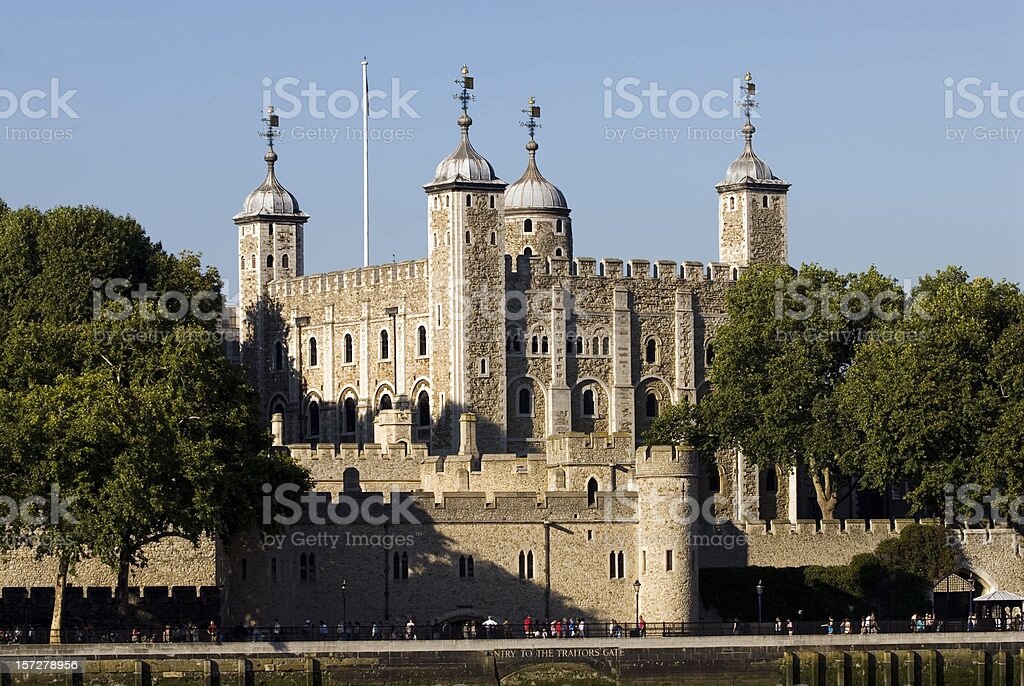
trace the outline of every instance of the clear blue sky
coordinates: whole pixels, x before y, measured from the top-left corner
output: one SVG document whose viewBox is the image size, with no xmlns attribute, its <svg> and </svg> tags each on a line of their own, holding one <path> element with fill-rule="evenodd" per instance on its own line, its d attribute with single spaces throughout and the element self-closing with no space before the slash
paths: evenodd
<svg viewBox="0 0 1024 686">
<path fill-rule="evenodd" d="M 1024 182 L 1024 97 L 1009 113 L 1012 96 L 1024 89 L 1023 13 L 1019 3 L 631 3 L 291 3 L 279 2 L 199 2 L 10 3 L 0 26 L 0 113 L 10 109 L 4 91 L 20 96 L 34 89 L 76 90 L 56 119 L 32 119 L 18 107 L 0 119 L 0 194 L 11 206 L 91 203 L 132 215 L 169 249 L 199 251 L 236 287 L 236 229 L 230 219 L 265 173 L 259 131 L 264 79 L 314 81 L 328 92 L 360 89 L 360 59 L 369 58 L 371 87 L 419 91 L 407 101 L 414 112 L 373 122 L 380 136 L 402 131 L 412 139 L 372 144 L 372 262 L 421 257 L 426 253 L 425 202 L 421 186 L 458 141 L 453 79 L 465 61 L 477 79 L 473 142 L 507 182 L 519 178 L 526 161 L 520 110 L 532 94 L 543 108 L 539 161 L 543 173 L 564 191 L 573 210 L 576 255 L 712 261 L 718 258 L 714 186 L 742 147 L 735 141 L 689 139 L 697 128 L 731 136 L 741 121 L 708 115 L 656 117 L 648 105 L 637 118 L 605 117 L 606 82 L 630 78 L 673 92 L 730 89 L 733 78 L 751 70 L 762 93 L 755 149 L 791 187 L 789 257 L 855 271 L 871 265 L 906 279 L 955 263 L 974 273 L 1024 282 L 1021 193 Z M 307 109 L 284 122 L 278 176 L 308 213 L 306 272 L 313 273 L 361 265 L 361 143 L 346 134 L 359 129 L 359 117 L 316 120 Z M 977 117 L 946 116 L 947 80 L 979 79 L 968 91 L 977 95 L 993 81 L 1010 92 L 999 101 L 1006 119 L 986 100 Z M 296 140 L 296 132 L 322 126 L 337 132 L 338 140 Z M 50 136 L 52 129 L 69 129 L 71 141 L 11 140 L 17 136 Z M 635 126 L 647 127 L 668 140 L 636 140 Z M 973 112 L 975 103 L 956 95 L 952 105 Z M 626 129 L 623 143 L 609 141 L 609 129 Z M 991 132 L 1004 140 L 977 140 L 978 127 Z M 612 107 L 633 107 L 613 96 Z M 963 130 L 964 142 L 945 140 Z"/>
</svg>

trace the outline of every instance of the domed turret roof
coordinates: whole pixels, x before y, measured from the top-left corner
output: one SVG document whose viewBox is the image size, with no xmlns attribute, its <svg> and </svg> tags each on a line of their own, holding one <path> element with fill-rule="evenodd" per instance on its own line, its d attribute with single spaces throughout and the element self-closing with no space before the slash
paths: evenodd
<svg viewBox="0 0 1024 686">
<path fill-rule="evenodd" d="M 298 201 L 293 194 L 286 190 L 276 178 L 274 166 L 278 158 L 277 154 L 272 148 L 267 151 L 264 158 L 268 167 L 267 174 L 263 182 L 246 197 L 242 210 L 235 218 L 236 220 L 241 218 L 263 216 L 287 216 L 308 217 L 300 209 Z"/>
<path fill-rule="evenodd" d="M 472 119 L 465 113 L 457 119 L 461 130 L 461 136 L 459 144 L 455 150 L 438 164 L 434 179 L 427 185 L 435 185 L 456 182 L 481 183 L 505 183 L 497 177 L 491 164 L 479 153 L 473 147 L 469 138 L 469 128 L 472 124 Z"/>
<path fill-rule="evenodd" d="M 727 169 L 725 177 L 718 185 L 727 185 L 748 182 L 775 184 L 782 184 L 786 183 L 774 175 L 767 163 L 758 157 L 752 150 L 752 138 L 756 128 L 748 121 L 742 128 L 745 139 L 744 149 L 739 157 L 731 163 Z"/>
<path fill-rule="evenodd" d="M 505 210 L 532 209 L 569 209 L 564 194 L 541 174 L 536 164 L 536 151 L 539 146 L 532 138 L 525 146 L 529 154 L 528 165 L 523 175 L 505 190 Z"/>
</svg>

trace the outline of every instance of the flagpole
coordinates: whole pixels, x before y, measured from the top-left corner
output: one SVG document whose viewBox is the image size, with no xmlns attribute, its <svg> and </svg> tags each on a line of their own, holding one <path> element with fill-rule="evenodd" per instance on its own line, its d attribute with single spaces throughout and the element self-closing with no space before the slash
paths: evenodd
<svg viewBox="0 0 1024 686">
<path fill-rule="evenodd" d="M 369 266 L 369 216 L 368 193 L 368 145 L 369 141 L 368 132 L 368 90 L 367 69 L 368 63 L 364 56 L 362 63 L 363 92 L 362 101 L 363 127 L 363 235 L 364 242 L 363 261 L 363 267 Z"/>
</svg>

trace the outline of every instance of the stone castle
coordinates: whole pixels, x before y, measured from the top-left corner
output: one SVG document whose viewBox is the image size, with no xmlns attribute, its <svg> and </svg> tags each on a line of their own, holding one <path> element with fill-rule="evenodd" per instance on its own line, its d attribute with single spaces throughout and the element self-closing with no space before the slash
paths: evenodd
<svg viewBox="0 0 1024 686">
<path fill-rule="evenodd" d="M 154 563 L 134 575 L 138 587 L 215 586 L 222 590 L 223 622 L 299 625 L 305 620 L 394 621 L 416 616 L 418 622 L 576 616 L 598 621 L 632 621 L 637 610 L 649 622 L 689 622 L 706 617 L 697 596 L 698 569 L 751 565 L 839 564 L 903 528 L 897 493 L 880 508 L 852 490 L 836 512 L 845 522 L 816 521 L 813 487 L 799 471 L 759 470 L 734 451 L 704 466 L 686 446 L 643 446 L 642 434 L 668 405 L 704 395 L 727 290 L 751 263 L 788 263 L 788 188 L 755 153 L 748 106 L 743 149 L 717 185 L 719 262 L 592 259 L 575 255 L 575 229 L 566 197 L 539 172 L 534 126 L 539 110 L 530 100 L 525 172 L 508 185 L 471 143 L 467 90 L 473 84 L 464 67 L 458 142 L 425 185 L 427 255 L 424 259 L 313 275 L 304 274 L 304 230 L 309 217 L 278 179 L 272 129 L 268 128 L 266 179 L 246 199 L 237 216 L 240 277 L 239 330 L 241 358 L 253 374 L 276 443 L 311 471 L 317 490 L 360 502 L 414 497 L 413 522 L 384 518 L 383 523 L 317 526 L 308 520 L 274 536 L 193 550 L 155 549 Z M 1019 537 L 1010 530 L 958 533 L 984 586 L 1024 591 Z M 680 517 L 679 502 L 711 502 L 710 523 Z M 25 560 L 0 575 L 0 584 L 14 586 L 38 564 Z M 102 584 L 103 573 L 84 565 L 79 585 Z"/>
</svg>

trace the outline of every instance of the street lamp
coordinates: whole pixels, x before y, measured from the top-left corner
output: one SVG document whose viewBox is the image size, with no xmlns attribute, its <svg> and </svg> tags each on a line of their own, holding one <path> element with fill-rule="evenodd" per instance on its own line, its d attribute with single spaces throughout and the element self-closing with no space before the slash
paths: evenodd
<svg viewBox="0 0 1024 686">
<path fill-rule="evenodd" d="M 633 585 L 635 592 L 636 607 L 635 620 L 635 627 L 637 627 L 638 634 L 639 636 L 639 595 L 641 586 L 641 582 L 638 580 L 636 580 Z"/>
<path fill-rule="evenodd" d="M 346 594 L 347 584 L 344 578 L 341 583 L 342 599 L 342 615 L 343 613 L 342 622 L 343 632 L 346 637 L 348 632 L 347 621 L 347 609 Z"/>
<path fill-rule="evenodd" d="M 762 617 L 762 599 L 763 593 L 765 588 L 763 583 L 760 579 L 756 587 L 758 602 L 758 623 L 761 624 L 763 620 Z"/>
</svg>

